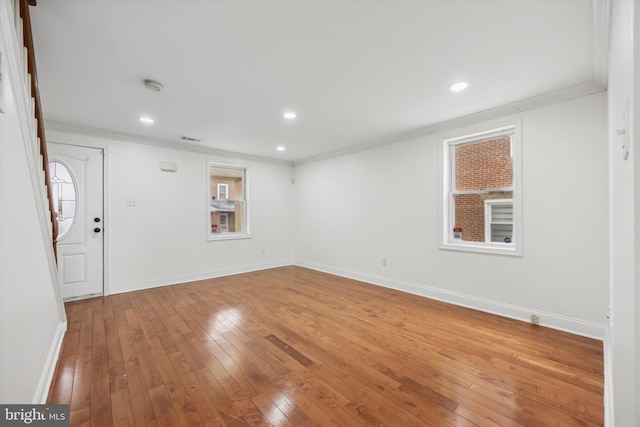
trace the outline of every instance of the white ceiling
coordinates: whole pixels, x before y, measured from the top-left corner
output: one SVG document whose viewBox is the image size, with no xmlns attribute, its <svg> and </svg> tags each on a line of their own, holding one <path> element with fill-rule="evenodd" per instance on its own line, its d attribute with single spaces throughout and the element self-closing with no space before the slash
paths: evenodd
<svg viewBox="0 0 640 427">
<path fill-rule="evenodd" d="M 172 142 L 181 147 L 180 134 L 204 139 L 196 145 L 278 159 L 298 161 L 401 135 L 426 126 L 594 80 L 594 37 L 591 0 L 362 1 L 46 0 L 31 8 L 39 81 L 45 119 L 50 127 L 76 128 Z M 143 79 L 155 79 L 165 86 L 158 94 L 143 88 Z M 469 90 L 452 94 L 447 87 L 460 79 L 470 82 Z M 299 115 L 295 121 L 286 121 L 281 114 L 290 108 Z M 155 118 L 155 125 L 144 125 L 136 119 L 143 114 Z M 287 151 L 277 152 L 276 145 L 285 145 Z"/>
</svg>

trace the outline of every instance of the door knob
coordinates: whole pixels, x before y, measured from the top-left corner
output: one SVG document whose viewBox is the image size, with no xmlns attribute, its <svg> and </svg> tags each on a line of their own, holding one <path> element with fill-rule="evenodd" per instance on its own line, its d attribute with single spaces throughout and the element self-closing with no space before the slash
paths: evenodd
<svg viewBox="0 0 640 427">
<path fill-rule="evenodd" d="M 101 231 L 101 229 L 97 227 L 92 230 L 97 233 Z"/>
<path fill-rule="evenodd" d="M 98 217 L 95 217 L 94 220 L 94 222 L 98 223 L 102 220 Z"/>
</svg>

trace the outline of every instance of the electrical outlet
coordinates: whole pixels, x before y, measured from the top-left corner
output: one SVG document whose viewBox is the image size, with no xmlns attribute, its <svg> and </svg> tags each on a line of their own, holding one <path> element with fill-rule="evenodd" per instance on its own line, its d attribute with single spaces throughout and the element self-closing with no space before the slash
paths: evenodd
<svg viewBox="0 0 640 427">
<path fill-rule="evenodd" d="M 388 258 L 384 257 L 382 259 L 382 264 L 383 266 L 387 266 L 387 259 Z"/>
<path fill-rule="evenodd" d="M 126 201 L 126 206 L 133 207 L 137 206 L 136 205 L 136 203 L 135 199 L 129 198 L 127 198 Z"/>
<path fill-rule="evenodd" d="M 539 316 L 534 314 L 532 314 L 530 318 L 531 323 L 537 325 L 539 324 Z"/>
<path fill-rule="evenodd" d="M 261 250 L 262 255 L 265 255 L 266 253 L 266 248 L 262 248 L 262 252 Z"/>
</svg>

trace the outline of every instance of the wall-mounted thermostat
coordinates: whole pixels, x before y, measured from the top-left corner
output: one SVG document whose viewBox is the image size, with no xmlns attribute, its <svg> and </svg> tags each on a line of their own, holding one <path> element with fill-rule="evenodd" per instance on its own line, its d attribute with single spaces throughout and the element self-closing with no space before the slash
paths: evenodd
<svg viewBox="0 0 640 427">
<path fill-rule="evenodd" d="M 625 107 L 622 118 L 622 128 L 616 129 L 615 134 L 621 138 L 621 142 L 622 154 L 623 160 L 628 160 L 630 149 L 630 143 L 628 127 L 628 117 L 629 105 L 629 101 L 627 98 L 625 105 Z"/>
</svg>

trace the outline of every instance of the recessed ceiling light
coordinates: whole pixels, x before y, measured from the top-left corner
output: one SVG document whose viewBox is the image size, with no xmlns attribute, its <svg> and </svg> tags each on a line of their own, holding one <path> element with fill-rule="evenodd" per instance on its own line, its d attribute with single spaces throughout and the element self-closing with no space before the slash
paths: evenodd
<svg viewBox="0 0 640 427">
<path fill-rule="evenodd" d="M 140 116 L 139 118 L 138 116 L 138 120 L 146 124 L 150 124 L 154 123 L 154 120 L 152 118 L 144 116 Z"/>
<path fill-rule="evenodd" d="M 295 119 L 297 116 L 295 112 L 290 111 L 283 113 L 283 117 L 290 120 Z"/>
<path fill-rule="evenodd" d="M 455 83 L 450 86 L 450 90 L 454 92 L 458 92 L 466 89 L 469 85 L 469 83 L 467 82 L 461 81 L 463 82 L 459 82 Z"/>
<path fill-rule="evenodd" d="M 276 148 L 279 151 L 285 151 L 286 149 L 287 148 L 281 145 Z"/>
</svg>

